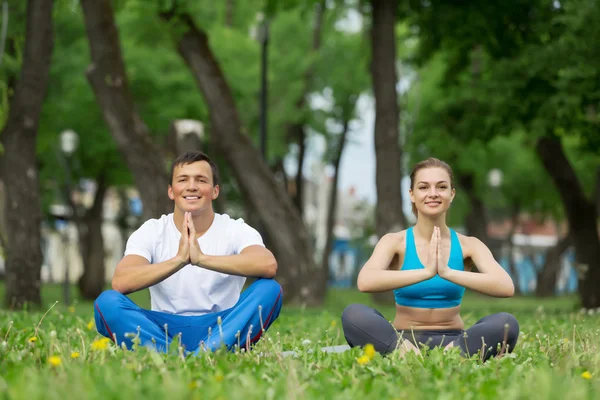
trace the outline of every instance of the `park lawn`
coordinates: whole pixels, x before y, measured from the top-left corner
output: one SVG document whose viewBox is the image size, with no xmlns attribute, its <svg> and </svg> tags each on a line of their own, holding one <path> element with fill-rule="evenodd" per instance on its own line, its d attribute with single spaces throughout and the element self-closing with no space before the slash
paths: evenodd
<svg viewBox="0 0 600 400">
<path fill-rule="evenodd" d="M 45 310 L 20 312 L 0 311 L 0 399 L 62 399 L 67 398 L 114 399 L 231 399 L 330 398 L 340 399 L 367 398 L 396 399 L 595 399 L 600 398 L 600 313 L 578 311 L 573 297 L 542 300 L 533 298 L 493 299 L 474 294 L 465 296 L 462 315 L 467 326 L 489 313 L 504 311 L 512 312 L 520 322 L 521 333 L 515 354 L 482 364 L 475 359 L 463 359 L 456 352 L 444 353 L 437 349 L 422 357 L 411 354 L 402 359 L 396 356 L 382 357 L 377 354 L 362 365 L 358 360 L 364 352 L 357 348 L 341 354 L 328 354 L 318 351 L 323 346 L 345 344 L 338 316 L 346 305 L 355 302 L 371 304 L 370 296 L 350 290 L 330 290 L 325 307 L 318 309 L 284 308 L 280 317 L 250 354 L 220 352 L 198 356 L 181 357 L 175 345 L 167 356 L 144 349 L 125 351 L 99 340 L 92 322 L 92 303 L 79 301 L 72 307 L 52 306 L 62 293 L 59 286 L 45 286 L 43 292 Z M 138 304 L 148 307 L 148 293 L 142 292 L 131 296 Z M 390 320 L 394 311 L 393 304 L 379 309 Z M 298 358 L 278 356 L 284 350 L 295 350 Z"/>
</svg>

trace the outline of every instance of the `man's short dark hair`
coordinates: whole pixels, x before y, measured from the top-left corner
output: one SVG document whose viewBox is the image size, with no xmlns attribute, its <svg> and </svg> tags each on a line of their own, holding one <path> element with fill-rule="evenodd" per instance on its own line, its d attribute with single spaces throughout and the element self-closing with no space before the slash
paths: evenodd
<svg viewBox="0 0 600 400">
<path fill-rule="evenodd" d="M 205 154 L 199 151 L 189 151 L 183 153 L 176 158 L 173 162 L 171 168 L 171 175 L 170 184 L 172 184 L 174 176 L 174 171 L 176 166 L 190 164 L 196 162 L 202 161 L 206 161 L 210 166 L 212 171 L 213 179 L 213 186 L 218 186 L 220 181 L 218 168 L 216 164 Z"/>
</svg>

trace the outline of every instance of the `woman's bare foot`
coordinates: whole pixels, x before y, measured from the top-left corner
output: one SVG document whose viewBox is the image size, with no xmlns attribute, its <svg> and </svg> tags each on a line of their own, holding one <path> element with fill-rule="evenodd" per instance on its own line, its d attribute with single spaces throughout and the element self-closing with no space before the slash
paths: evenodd
<svg viewBox="0 0 600 400">
<path fill-rule="evenodd" d="M 454 347 L 454 343 L 452 342 L 450 343 L 444 347 L 444 351 L 445 351 Z"/>
<path fill-rule="evenodd" d="M 409 352 L 414 352 L 419 355 L 421 354 L 420 350 L 411 342 L 405 339 L 400 339 L 394 353 L 398 355 L 400 357 L 402 357 Z"/>
</svg>

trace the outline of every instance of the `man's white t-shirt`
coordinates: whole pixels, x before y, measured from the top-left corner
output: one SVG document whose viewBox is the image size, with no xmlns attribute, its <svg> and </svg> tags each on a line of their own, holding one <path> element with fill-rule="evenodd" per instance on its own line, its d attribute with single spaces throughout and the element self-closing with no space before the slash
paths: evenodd
<svg viewBox="0 0 600 400">
<path fill-rule="evenodd" d="M 149 287 L 151 298 L 151 310 L 182 315 L 200 315 L 216 312 L 230 308 L 235 305 L 238 300 L 246 278 L 213 271 L 195 265 L 188 265 L 161 282 Z M 157 219 L 151 219 L 147 221 L 131 235 L 127 242 L 125 255 L 138 255 L 144 257 L 152 264 L 158 263 L 174 258 L 178 251 L 181 234 L 175 225 L 172 213 Z M 227 215 L 215 213 L 215 218 L 209 229 L 198 239 L 201 250 L 204 254 L 218 256 L 239 254 L 244 248 L 254 245 L 264 246 L 261 235 L 241 219 L 234 220 Z"/>
</svg>

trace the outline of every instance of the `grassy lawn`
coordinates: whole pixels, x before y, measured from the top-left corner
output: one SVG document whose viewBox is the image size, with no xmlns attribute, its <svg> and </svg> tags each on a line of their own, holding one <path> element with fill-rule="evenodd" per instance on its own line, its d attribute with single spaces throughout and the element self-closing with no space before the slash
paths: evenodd
<svg viewBox="0 0 600 400">
<path fill-rule="evenodd" d="M 99 338 L 90 322 L 93 315 L 91 303 L 78 300 L 74 307 L 54 306 L 42 320 L 44 314 L 62 294 L 60 286 L 45 286 L 43 292 L 45 310 L 19 313 L 0 311 L 0 399 L 70 398 L 113 399 L 133 398 L 154 399 L 230 399 L 333 398 L 338 399 L 369 398 L 392 399 L 595 399 L 600 398 L 600 314 L 579 312 L 574 297 L 543 300 L 532 298 L 492 299 L 472 294 L 465 296 L 462 315 L 467 325 L 490 313 L 504 311 L 512 312 L 521 323 L 521 335 L 514 355 L 480 364 L 476 359 L 464 359 L 454 352 L 444 353 L 436 349 L 423 358 L 412 354 L 402 359 L 394 355 L 382 357 L 378 354 L 365 365 L 357 363 L 361 348 L 338 354 L 328 354 L 318 351 L 323 346 L 345 344 L 338 316 L 346 305 L 356 302 L 371 304 L 370 296 L 353 291 L 330 291 L 325 306 L 319 309 L 286 308 L 253 352 L 236 354 L 222 352 L 182 358 L 175 347 L 169 355 L 160 355 L 141 348 L 134 352 L 122 350 L 111 344 L 104 350 L 94 341 Z M 147 291 L 131 296 L 139 304 L 148 308 L 149 302 Z M 390 320 L 395 312 L 391 305 L 378 309 Z M 296 350 L 298 358 L 278 356 L 284 350 Z M 0 284 L 0 295 L 5 291 Z"/>
</svg>

